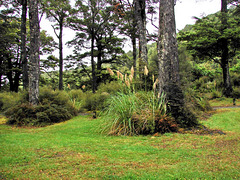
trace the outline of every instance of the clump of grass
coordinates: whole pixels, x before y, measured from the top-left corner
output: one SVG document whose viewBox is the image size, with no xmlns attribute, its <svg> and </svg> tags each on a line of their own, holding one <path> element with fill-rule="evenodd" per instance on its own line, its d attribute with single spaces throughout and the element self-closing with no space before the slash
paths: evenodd
<svg viewBox="0 0 240 180">
<path fill-rule="evenodd" d="M 152 134 L 159 130 L 159 122 L 161 118 L 165 116 L 166 110 L 166 105 L 165 100 L 163 94 L 158 100 L 152 92 L 140 92 L 136 93 L 130 92 L 126 94 L 122 93 L 118 93 L 117 95 L 111 97 L 107 102 L 108 106 L 102 116 L 105 122 L 104 125 L 104 131 L 112 135 L 131 135 L 148 134 Z"/>
</svg>

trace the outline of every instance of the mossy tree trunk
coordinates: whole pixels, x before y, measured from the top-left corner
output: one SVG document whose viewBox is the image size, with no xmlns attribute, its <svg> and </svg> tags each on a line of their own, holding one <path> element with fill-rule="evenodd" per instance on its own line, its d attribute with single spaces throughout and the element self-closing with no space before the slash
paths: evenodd
<svg viewBox="0 0 240 180">
<path fill-rule="evenodd" d="M 180 125 L 185 126 L 191 126 L 196 124 L 196 119 L 191 113 L 187 111 L 185 107 L 184 96 L 180 86 L 179 64 L 178 55 L 176 32 L 175 18 L 174 9 L 174 0 L 161 0 L 159 10 L 159 23 L 158 46 L 159 71 L 160 90 L 159 88 L 160 93 L 164 92 L 165 93 L 168 104 L 167 112 L 173 116 Z"/>
<path fill-rule="evenodd" d="M 39 53 L 39 40 L 40 32 L 39 28 L 38 9 L 38 0 L 29 0 L 29 13 L 30 33 L 30 53 L 29 72 L 29 100 L 30 104 L 35 105 L 39 104 L 38 103 L 39 93 L 39 71 L 40 73 L 39 64 L 39 58 L 40 60 Z"/>
</svg>

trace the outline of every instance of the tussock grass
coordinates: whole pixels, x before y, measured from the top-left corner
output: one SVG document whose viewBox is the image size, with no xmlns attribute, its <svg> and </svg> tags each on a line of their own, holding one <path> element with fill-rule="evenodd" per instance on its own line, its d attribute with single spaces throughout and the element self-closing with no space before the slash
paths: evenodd
<svg viewBox="0 0 240 180">
<path fill-rule="evenodd" d="M 97 119 L 93 120 L 87 116 L 84 117 L 78 116 L 69 121 L 62 123 L 42 128 L 18 128 L 4 125 L 0 125 L 0 177 L 3 179 L 240 179 L 240 148 L 239 109 L 232 109 L 227 111 L 215 114 L 209 119 L 202 122 L 210 128 L 217 128 L 226 132 L 226 135 L 206 135 L 184 134 L 174 134 L 168 133 L 158 137 L 152 136 L 135 136 L 131 137 L 121 136 L 106 136 L 98 132 L 97 128 L 102 123 L 102 119 Z"/>
</svg>

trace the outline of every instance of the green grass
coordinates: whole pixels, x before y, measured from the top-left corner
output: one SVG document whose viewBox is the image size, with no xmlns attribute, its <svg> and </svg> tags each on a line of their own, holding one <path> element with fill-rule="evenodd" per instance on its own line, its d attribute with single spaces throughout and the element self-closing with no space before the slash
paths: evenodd
<svg viewBox="0 0 240 180">
<path fill-rule="evenodd" d="M 42 128 L 17 128 L 0 124 L 0 179 L 165 179 L 240 179 L 240 129 L 239 125 L 240 109 L 232 109 L 225 111 L 220 111 L 208 120 L 203 122 L 206 126 L 223 130 L 227 135 L 206 135 L 184 134 L 166 134 L 158 137 L 150 136 L 135 136 L 131 137 L 121 136 L 106 136 L 99 133 L 99 126 L 102 122 L 101 118 L 94 120 L 88 117 L 76 117 L 69 121 Z"/>
<path fill-rule="evenodd" d="M 225 107 L 229 106 L 233 106 L 233 98 L 228 98 L 223 97 L 215 99 L 209 101 L 209 102 L 211 106 L 216 106 L 214 107 L 219 106 L 225 106 Z M 236 99 L 236 106 L 240 106 L 240 99 Z"/>
</svg>

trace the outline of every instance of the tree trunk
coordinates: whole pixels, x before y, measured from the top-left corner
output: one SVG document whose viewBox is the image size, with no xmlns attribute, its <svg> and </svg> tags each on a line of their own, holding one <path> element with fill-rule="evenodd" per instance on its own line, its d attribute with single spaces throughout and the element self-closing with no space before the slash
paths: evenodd
<svg viewBox="0 0 240 180">
<path fill-rule="evenodd" d="M 92 30 L 91 37 L 92 35 L 91 40 L 91 58 L 92 74 L 92 92 L 95 93 L 96 91 L 96 72 L 95 68 L 94 53 L 94 38 L 95 40 L 94 36 L 95 38 L 94 30 Z"/>
<path fill-rule="evenodd" d="M 134 70 L 136 70 L 136 66 L 137 54 L 136 42 L 136 38 L 133 34 L 131 37 L 132 43 L 133 48 L 132 46 L 133 50 L 133 54 L 132 52 L 133 58 L 133 64 Z M 135 77 L 135 72 L 134 75 Z"/>
<path fill-rule="evenodd" d="M 222 51 L 221 64 L 223 75 L 224 86 L 223 95 L 227 97 L 231 96 L 233 91 L 231 83 L 231 80 L 229 70 L 229 62 L 228 60 L 229 56 L 228 41 L 226 38 L 222 38 L 221 41 Z M 228 24 L 227 19 L 227 0 L 221 0 L 221 15 L 222 31 L 222 35 L 227 28 L 228 28 L 227 25 Z"/>
<path fill-rule="evenodd" d="M 197 124 L 196 117 L 185 108 L 184 97 L 183 93 L 180 87 L 179 65 L 177 44 L 176 35 L 176 31 L 174 9 L 174 0 L 160 0 L 159 19 L 159 25 L 158 46 L 159 68 L 160 93 L 165 93 L 168 104 L 167 109 L 167 113 L 172 115 L 175 119 L 182 127 L 187 126 L 193 126 Z"/>
<path fill-rule="evenodd" d="M 26 89 L 28 88 L 29 81 L 28 76 L 28 65 L 27 60 L 26 43 L 26 24 L 27 8 L 27 0 L 22 0 L 22 8 L 21 25 L 21 58 L 20 62 L 22 63 L 22 67 L 23 81 L 23 88 Z"/>
<path fill-rule="evenodd" d="M 39 53 L 39 40 L 40 32 L 39 28 L 38 9 L 38 0 L 29 0 L 29 13 L 30 33 L 30 49 L 29 78 L 29 100 L 30 104 L 35 105 L 39 104 L 38 103 L 39 91 L 39 71 L 40 73 L 39 66 L 39 58 L 40 60 Z"/>
<path fill-rule="evenodd" d="M 147 46 L 146 29 L 146 21 L 145 4 L 145 0 L 135 0 L 135 17 L 138 27 L 139 41 L 140 47 L 139 45 L 141 60 L 145 66 L 146 65 L 148 64 L 147 50 Z"/>
<path fill-rule="evenodd" d="M 176 35 L 175 17 L 174 12 L 174 0 L 161 0 L 160 3 L 160 10 L 159 31 L 158 44 L 159 66 L 159 73 L 160 87 L 160 91 L 162 91 L 169 83 L 179 85 L 179 68 L 178 53 Z"/>
<path fill-rule="evenodd" d="M 59 90 L 63 90 L 63 45 L 62 41 L 63 29 L 63 22 L 62 20 L 59 24 L 60 28 L 59 37 L 58 35 L 59 41 Z"/>
</svg>

